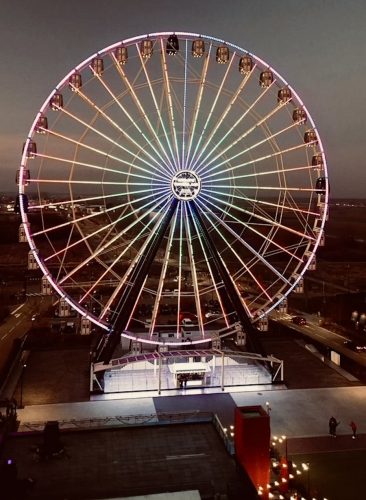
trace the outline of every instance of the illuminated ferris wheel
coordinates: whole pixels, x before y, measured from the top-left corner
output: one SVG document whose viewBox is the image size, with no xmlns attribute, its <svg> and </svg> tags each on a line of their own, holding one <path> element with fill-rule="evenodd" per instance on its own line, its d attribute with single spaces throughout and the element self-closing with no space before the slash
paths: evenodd
<svg viewBox="0 0 366 500">
<path fill-rule="evenodd" d="M 267 63 L 242 48 L 214 37 L 183 32 L 162 32 L 128 39 L 101 50 L 71 70 L 46 99 L 34 121 L 24 146 L 21 167 L 18 174 L 19 204 L 24 230 L 35 259 L 55 291 L 84 317 L 103 329 L 107 336 L 113 331 L 148 342 L 158 342 L 157 331 L 169 331 L 171 344 L 183 343 L 183 327 L 191 322 L 194 326 L 191 342 L 207 341 L 210 335 L 238 321 L 254 323 L 285 302 L 288 294 L 301 288 L 304 271 L 315 267 L 315 251 L 322 242 L 328 202 L 328 181 L 325 157 L 320 137 L 311 116 L 294 89 Z"/>
</svg>

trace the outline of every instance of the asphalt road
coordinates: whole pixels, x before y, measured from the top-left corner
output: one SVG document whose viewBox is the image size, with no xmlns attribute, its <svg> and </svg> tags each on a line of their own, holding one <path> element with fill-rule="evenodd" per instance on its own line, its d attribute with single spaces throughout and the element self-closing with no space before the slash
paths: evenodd
<svg viewBox="0 0 366 500">
<path fill-rule="evenodd" d="M 0 371 L 1 371 L 8 357 L 15 339 L 22 338 L 33 325 L 36 326 L 40 326 L 40 319 L 44 314 L 46 310 L 50 307 L 51 301 L 51 297 L 47 296 L 31 296 L 23 303 L 16 307 L 8 317 L 4 323 L 0 325 Z M 36 316 L 33 322 L 32 319 L 34 315 Z"/>
</svg>

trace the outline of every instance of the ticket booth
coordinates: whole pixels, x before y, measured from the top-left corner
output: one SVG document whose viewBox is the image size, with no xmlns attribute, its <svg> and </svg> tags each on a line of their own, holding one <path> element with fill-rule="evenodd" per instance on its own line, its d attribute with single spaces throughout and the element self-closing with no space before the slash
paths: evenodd
<svg viewBox="0 0 366 500">
<path fill-rule="evenodd" d="M 205 363 L 201 362 L 184 362 L 182 363 L 175 363 L 169 366 L 169 371 L 173 374 L 176 387 L 178 388 L 195 387 L 202 386 L 206 385 L 208 375 L 211 371 L 209 365 Z"/>
</svg>

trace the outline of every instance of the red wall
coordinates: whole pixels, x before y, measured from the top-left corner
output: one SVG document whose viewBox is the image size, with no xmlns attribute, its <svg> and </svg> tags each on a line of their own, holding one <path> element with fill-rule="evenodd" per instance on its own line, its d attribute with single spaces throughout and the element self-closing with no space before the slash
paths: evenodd
<svg viewBox="0 0 366 500">
<path fill-rule="evenodd" d="M 236 457 L 238 461 L 245 470 L 257 489 L 260 485 L 265 489 L 269 481 L 270 463 L 269 451 L 270 445 L 270 418 L 266 411 L 260 406 L 246 406 L 235 408 L 235 437 L 234 435 Z"/>
</svg>

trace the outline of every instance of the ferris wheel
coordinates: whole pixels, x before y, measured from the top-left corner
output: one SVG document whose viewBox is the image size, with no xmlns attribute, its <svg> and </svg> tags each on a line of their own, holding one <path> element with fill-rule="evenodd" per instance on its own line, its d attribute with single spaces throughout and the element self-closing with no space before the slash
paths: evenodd
<svg viewBox="0 0 366 500">
<path fill-rule="evenodd" d="M 305 270 L 314 268 L 316 248 L 322 244 L 328 209 L 328 175 L 321 139 L 311 116 L 295 90 L 268 64 L 253 54 L 233 44 L 211 36 L 182 32 L 161 32 L 123 40 L 92 55 L 67 74 L 47 98 L 35 118 L 24 146 L 19 176 L 19 207 L 26 236 L 35 259 L 54 290 L 80 314 L 108 333 L 118 327 L 122 335 L 156 343 L 156 331 L 167 331 L 172 344 L 183 343 L 182 330 L 186 323 L 194 323 L 192 343 L 206 341 L 214 333 L 238 320 L 238 308 L 243 310 L 251 323 L 259 321 L 286 300 L 289 293 L 300 288 Z"/>
</svg>

